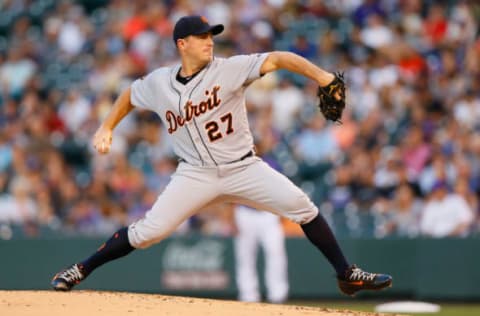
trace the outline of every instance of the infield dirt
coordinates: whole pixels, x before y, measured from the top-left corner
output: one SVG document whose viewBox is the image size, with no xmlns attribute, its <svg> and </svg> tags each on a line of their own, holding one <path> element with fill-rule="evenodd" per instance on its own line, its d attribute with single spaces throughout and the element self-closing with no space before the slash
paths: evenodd
<svg viewBox="0 0 480 316">
<path fill-rule="evenodd" d="M 156 316 L 162 315 L 181 316 L 272 316 L 301 316 L 312 315 L 321 316 L 325 315 L 332 316 L 346 315 L 353 316 L 367 316 L 379 314 L 351 311 L 345 311 L 321 308 L 295 306 L 291 305 L 279 305 L 256 303 L 245 303 L 233 301 L 195 298 L 120 292 L 82 291 L 74 291 L 65 293 L 50 291 L 0 291 L 0 315 L 11 316 L 93 316 L 101 315 Z"/>
</svg>

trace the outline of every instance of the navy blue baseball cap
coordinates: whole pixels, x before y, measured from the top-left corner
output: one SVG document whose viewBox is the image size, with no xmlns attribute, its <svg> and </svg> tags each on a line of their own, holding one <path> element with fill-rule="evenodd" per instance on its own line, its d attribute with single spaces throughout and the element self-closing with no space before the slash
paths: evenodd
<svg viewBox="0 0 480 316">
<path fill-rule="evenodd" d="M 443 189 L 447 190 L 450 188 L 445 180 L 437 180 L 437 182 L 436 180 L 431 188 L 431 192 L 435 191 L 436 190 Z"/>
<path fill-rule="evenodd" d="M 174 27 L 173 34 L 173 39 L 176 44 L 178 39 L 184 38 L 190 35 L 197 35 L 204 34 L 210 32 L 214 35 L 221 33 L 224 29 L 224 25 L 220 24 L 214 25 L 210 25 L 208 21 L 205 17 L 201 16 L 194 15 L 192 16 L 184 16 L 178 20 Z"/>
</svg>

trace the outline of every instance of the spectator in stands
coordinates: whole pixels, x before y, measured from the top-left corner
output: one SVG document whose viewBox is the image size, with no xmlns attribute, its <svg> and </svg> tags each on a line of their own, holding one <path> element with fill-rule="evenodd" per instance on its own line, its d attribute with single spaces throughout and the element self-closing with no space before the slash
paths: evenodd
<svg viewBox="0 0 480 316">
<path fill-rule="evenodd" d="M 17 176 L 11 182 L 9 192 L 0 198 L 0 222 L 12 223 L 22 225 L 27 225 L 35 222 L 38 214 L 38 207 L 35 201 L 31 198 L 30 194 L 32 189 L 25 177 Z"/>
<path fill-rule="evenodd" d="M 458 195 L 464 199 L 467 203 L 472 211 L 474 215 L 474 217 L 476 217 L 479 210 L 479 203 L 478 198 L 474 191 L 471 188 L 467 179 L 459 176 L 454 184 L 454 193 Z"/>
<path fill-rule="evenodd" d="M 371 14 L 367 19 L 367 24 L 365 28 L 363 28 L 360 34 L 361 39 L 364 45 L 370 48 L 375 49 L 381 48 L 391 44 L 394 40 L 394 35 L 392 31 L 384 22 L 382 17 L 378 14 Z"/>
<path fill-rule="evenodd" d="M 473 211 L 465 199 L 461 196 L 454 193 L 450 193 L 447 183 L 443 180 L 439 180 L 433 186 L 428 200 L 423 210 L 420 225 L 421 233 L 424 235 L 437 238 L 448 237 L 462 237 L 466 236 L 474 220 L 474 215 Z"/>
<path fill-rule="evenodd" d="M 37 69 L 36 64 L 25 54 L 25 50 L 18 46 L 14 46 L 9 48 L 6 60 L 0 64 L 0 91 L 3 91 L 5 99 L 10 97 L 20 99 L 27 85 Z"/>
<path fill-rule="evenodd" d="M 423 132 L 420 127 L 416 126 L 412 126 L 408 131 L 403 140 L 402 153 L 402 159 L 405 166 L 407 168 L 410 179 L 417 182 L 419 176 L 423 169 L 426 165 L 431 156 L 431 149 L 429 145 L 425 142 Z"/>
<path fill-rule="evenodd" d="M 339 153 L 339 148 L 331 128 L 325 123 L 325 119 L 318 113 L 307 120 L 305 125 L 301 130 L 295 142 L 296 156 L 298 160 L 311 165 L 322 163 L 328 163 L 335 160 L 335 158 Z"/>
<path fill-rule="evenodd" d="M 315 58 L 315 57 L 317 53 L 317 48 L 315 44 L 309 41 L 305 35 L 301 34 L 294 39 L 294 41 L 288 50 L 295 53 L 310 60 Z"/>
<path fill-rule="evenodd" d="M 420 232 L 420 219 L 423 206 L 421 201 L 416 197 L 414 192 L 408 184 L 404 183 L 399 186 L 396 190 L 392 202 L 387 204 L 385 213 L 381 214 L 384 216 L 384 221 L 381 226 L 376 228 L 377 232 L 377 236 L 382 236 L 393 235 L 395 236 L 412 238 L 418 236 Z"/>
<path fill-rule="evenodd" d="M 67 128 L 72 134 L 76 133 L 87 119 L 91 110 L 91 106 L 88 100 L 78 91 L 71 89 L 73 90 L 69 91 L 65 101 L 60 104 L 58 109 L 59 115 L 63 122 L 65 122 Z"/>
<path fill-rule="evenodd" d="M 295 118 L 304 104 L 305 98 L 301 90 L 297 87 L 288 79 L 282 79 L 279 84 L 272 92 L 271 98 L 273 119 L 272 123 L 275 129 L 281 133 L 288 133 L 293 127 L 293 123 L 296 121 Z"/>
<path fill-rule="evenodd" d="M 385 148 L 382 157 L 377 161 L 374 179 L 375 186 L 378 191 L 379 195 L 386 198 L 390 198 L 393 194 L 392 194 L 400 184 L 401 181 L 399 169 L 403 167 L 400 159 L 398 151 L 393 148 Z"/>
<path fill-rule="evenodd" d="M 356 24 L 360 26 L 366 25 L 368 18 L 373 15 L 385 16 L 386 14 L 382 6 L 381 1 L 375 0 L 366 0 L 359 3 L 353 14 L 353 18 Z"/>
<path fill-rule="evenodd" d="M 430 193 L 435 183 L 445 178 L 448 183 L 453 183 L 456 176 L 455 168 L 448 157 L 442 153 L 439 152 L 432 155 L 431 162 L 424 167 L 419 177 L 418 182 L 423 194 L 426 196 Z"/>
<path fill-rule="evenodd" d="M 352 168 L 348 165 L 341 165 L 336 168 L 334 175 L 334 181 L 333 186 L 328 195 L 328 201 L 335 211 L 343 211 L 346 206 L 354 202 L 353 189 L 353 181 Z"/>
</svg>

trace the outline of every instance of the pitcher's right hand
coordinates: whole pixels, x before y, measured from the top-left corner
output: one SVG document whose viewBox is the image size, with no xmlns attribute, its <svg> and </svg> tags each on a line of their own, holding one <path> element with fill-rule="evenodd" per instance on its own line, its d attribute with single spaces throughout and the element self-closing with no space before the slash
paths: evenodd
<svg viewBox="0 0 480 316">
<path fill-rule="evenodd" d="M 93 137 L 93 145 L 96 150 L 101 154 L 105 154 L 109 152 L 112 142 L 112 137 L 113 131 L 109 129 L 102 126 L 100 126 Z"/>
</svg>

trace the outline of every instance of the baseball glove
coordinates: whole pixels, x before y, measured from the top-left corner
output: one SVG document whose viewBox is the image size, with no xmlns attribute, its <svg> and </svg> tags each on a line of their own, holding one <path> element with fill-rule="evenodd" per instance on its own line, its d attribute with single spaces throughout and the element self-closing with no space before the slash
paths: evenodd
<svg viewBox="0 0 480 316">
<path fill-rule="evenodd" d="M 342 113 L 345 107 L 345 85 L 343 72 L 335 72 L 334 74 L 335 78 L 327 86 L 321 87 L 319 85 L 318 89 L 317 94 L 319 98 L 319 107 L 321 112 L 327 120 L 341 123 L 341 119 Z M 336 97 L 338 92 L 339 99 Z"/>
</svg>

